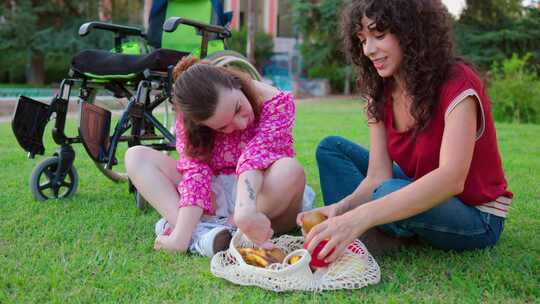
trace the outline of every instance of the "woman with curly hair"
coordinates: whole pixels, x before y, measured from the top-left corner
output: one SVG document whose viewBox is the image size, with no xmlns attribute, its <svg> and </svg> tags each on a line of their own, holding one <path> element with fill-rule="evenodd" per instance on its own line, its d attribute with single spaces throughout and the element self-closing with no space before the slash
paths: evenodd
<svg viewBox="0 0 540 304">
<path fill-rule="evenodd" d="M 325 138 L 319 145 L 316 153 L 325 207 L 316 210 L 328 215 L 329 219 L 313 228 L 306 238 L 311 252 L 321 240 L 329 240 L 317 257 L 331 262 L 341 255 L 348 244 L 358 237 L 367 237 L 368 248 L 379 249 L 369 236 L 382 231 L 398 243 L 413 237 L 440 249 L 460 251 L 478 249 L 495 245 L 501 235 L 512 195 L 507 186 L 497 145 L 494 124 L 484 84 L 471 66 L 455 55 L 449 14 L 440 0 L 356 0 L 345 7 L 342 22 L 343 39 L 347 55 L 357 67 L 359 88 L 365 98 L 370 140 L 369 150 L 341 137 L 333 136 Z M 296 221 L 300 224 L 305 213 L 300 213 Z"/>
</svg>

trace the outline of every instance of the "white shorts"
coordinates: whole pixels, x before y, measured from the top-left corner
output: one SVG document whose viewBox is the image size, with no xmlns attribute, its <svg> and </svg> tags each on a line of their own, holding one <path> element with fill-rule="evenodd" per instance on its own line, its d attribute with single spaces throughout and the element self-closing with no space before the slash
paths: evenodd
<svg viewBox="0 0 540 304">
<path fill-rule="evenodd" d="M 211 187 L 216 196 L 216 201 L 217 207 L 215 211 L 215 216 L 220 217 L 231 217 L 234 213 L 234 206 L 236 198 L 237 179 L 235 175 L 218 175 L 212 179 Z M 306 185 L 303 197 L 303 211 L 312 210 L 315 196 L 314 190 L 310 186 Z"/>
<path fill-rule="evenodd" d="M 229 219 L 233 217 L 236 197 L 237 179 L 236 175 L 217 175 L 212 180 L 211 188 L 215 195 L 217 207 L 214 216 L 210 216 L 204 215 L 192 234 L 192 240 L 190 246 L 190 251 L 192 252 L 199 253 L 195 245 L 197 241 L 203 235 L 214 228 L 222 226 L 228 227 L 233 233 L 236 228 L 230 224 Z M 306 185 L 304 190 L 302 211 L 312 210 L 315 197 L 315 193 L 310 186 Z"/>
</svg>

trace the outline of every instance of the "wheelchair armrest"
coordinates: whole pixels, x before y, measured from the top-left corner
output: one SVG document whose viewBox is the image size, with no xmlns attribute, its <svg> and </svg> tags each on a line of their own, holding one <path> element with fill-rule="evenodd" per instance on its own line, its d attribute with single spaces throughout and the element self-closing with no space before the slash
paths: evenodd
<svg viewBox="0 0 540 304">
<path fill-rule="evenodd" d="M 178 25 L 183 24 L 195 27 L 198 31 L 209 32 L 218 34 L 221 39 L 227 38 L 231 37 L 231 33 L 229 29 L 221 26 L 208 24 L 184 18 L 178 17 L 171 17 L 164 22 L 163 29 L 166 32 L 174 32 L 178 26 Z"/>
<path fill-rule="evenodd" d="M 140 28 L 120 25 L 110 23 L 100 22 L 87 22 L 80 26 L 78 34 L 81 36 L 85 36 L 90 33 L 93 28 L 98 29 L 105 30 L 113 32 L 118 35 L 127 36 L 137 36 L 144 37 L 146 36 Z"/>
</svg>

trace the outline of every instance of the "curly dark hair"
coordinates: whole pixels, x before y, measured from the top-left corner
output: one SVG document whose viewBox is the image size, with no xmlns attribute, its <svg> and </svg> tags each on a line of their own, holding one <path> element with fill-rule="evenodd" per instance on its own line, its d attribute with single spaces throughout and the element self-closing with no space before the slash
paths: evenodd
<svg viewBox="0 0 540 304">
<path fill-rule="evenodd" d="M 183 117 L 183 124 L 186 136 L 185 154 L 204 161 L 209 161 L 213 150 L 215 131 L 199 123 L 213 116 L 217 107 L 219 89 L 239 89 L 245 94 L 253 110 L 257 122 L 259 118 L 262 103 L 251 79 L 248 75 L 238 70 L 231 68 L 213 66 L 210 62 L 189 56 L 183 58 L 178 62 L 173 71 L 174 87 L 172 100 L 177 112 L 181 112 Z"/>
<path fill-rule="evenodd" d="M 346 56 L 358 67 L 358 85 L 361 94 L 371 100 L 366 107 L 368 119 L 377 122 L 383 120 L 385 86 L 390 83 L 393 79 L 384 79 L 379 76 L 372 62 L 363 52 L 362 45 L 357 35 L 362 29 L 361 19 L 365 16 L 375 22 L 376 30 L 381 32 L 388 31 L 396 36 L 399 41 L 403 54 L 403 59 L 400 69 L 404 76 L 405 88 L 412 99 L 411 114 L 415 120 L 415 130 L 421 130 L 426 126 L 432 116 L 438 101 L 440 87 L 447 78 L 452 66 L 458 59 L 455 54 L 453 41 L 452 20 L 446 8 L 440 0 L 354 0 L 343 7 L 341 29 Z"/>
</svg>

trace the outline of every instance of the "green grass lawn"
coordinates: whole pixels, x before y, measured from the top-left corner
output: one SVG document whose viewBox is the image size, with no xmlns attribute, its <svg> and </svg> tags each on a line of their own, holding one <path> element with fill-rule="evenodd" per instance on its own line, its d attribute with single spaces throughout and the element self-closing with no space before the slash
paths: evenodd
<svg viewBox="0 0 540 304">
<path fill-rule="evenodd" d="M 127 186 L 112 183 L 99 173 L 80 145 L 76 146 L 76 165 L 80 178 L 79 190 L 72 199 L 41 203 L 34 201 L 28 188 L 28 179 L 33 167 L 43 156 L 28 161 L 14 138 L 7 122 L 0 125 L 0 193 L 0 303 L 85 302 L 174 303 L 306 303 L 411 302 L 474 303 L 480 302 L 529 303 L 540 301 L 540 173 L 540 125 L 497 124 L 499 144 L 510 188 L 516 196 L 503 234 L 496 248 L 460 254 L 450 253 L 423 247 L 405 250 L 395 255 L 377 259 L 382 274 L 380 283 L 360 290 L 313 293 L 272 293 L 258 288 L 236 286 L 210 274 L 209 259 L 191 255 L 153 252 L 154 225 L 159 215 L 154 211 L 143 213 L 135 208 L 133 197 L 127 192 Z M 367 129 L 359 101 L 332 101 L 323 103 L 304 103 L 299 105 L 295 132 L 298 157 L 306 169 L 308 181 L 317 191 L 317 205 L 322 204 L 314 153 L 319 140 L 330 134 L 341 135 L 366 145 L 368 141 Z M 47 157 L 56 149 L 47 130 L 46 137 Z M 70 131 L 75 130 L 75 122 L 70 121 Z"/>
</svg>

